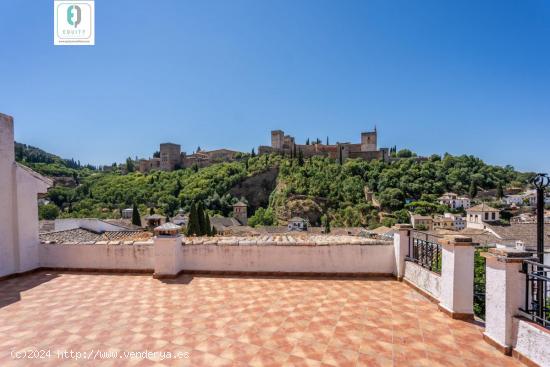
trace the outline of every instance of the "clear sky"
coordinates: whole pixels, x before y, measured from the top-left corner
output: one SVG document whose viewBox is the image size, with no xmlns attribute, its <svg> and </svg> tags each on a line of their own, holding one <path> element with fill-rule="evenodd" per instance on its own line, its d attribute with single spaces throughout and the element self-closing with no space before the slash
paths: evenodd
<svg viewBox="0 0 550 367">
<path fill-rule="evenodd" d="M 224 147 L 246 151 L 261 144 L 269 144 L 271 129 L 282 129 L 303 143 L 307 137 L 344 141 L 359 141 L 360 132 L 378 126 L 380 146 L 407 147 L 423 155 L 435 153 L 474 154 L 492 164 L 510 164 L 519 169 L 550 172 L 550 0 L 497 1 L 435 0 L 326 1 L 322 0 L 125 1 L 96 0 L 96 46 L 53 46 L 53 0 L 32 1 L 2 0 L 0 4 L 0 112 L 15 116 L 17 140 L 65 157 L 95 164 L 119 163 L 129 156 L 149 157 L 161 142 L 177 142 L 190 154 L 199 145 L 204 149 Z"/>
</svg>

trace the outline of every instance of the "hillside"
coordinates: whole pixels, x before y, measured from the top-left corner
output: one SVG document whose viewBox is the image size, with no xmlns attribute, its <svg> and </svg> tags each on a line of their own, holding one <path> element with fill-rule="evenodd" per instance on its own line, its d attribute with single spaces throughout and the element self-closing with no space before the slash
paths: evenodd
<svg viewBox="0 0 550 367">
<path fill-rule="evenodd" d="M 76 187 L 54 187 L 47 196 L 60 210 L 60 217 L 87 217 L 118 218 L 121 209 L 129 207 L 135 202 L 143 214 L 152 210 L 171 217 L 180 207 L 187 211 L 193 201 L 202 201 L 211 215 L 230 215 L 233 203 L 241 199 L 249 202 L 249 215 L 253 215 L 257 208 L 264 208 L 253 222 L 259 224 L 284 223 L 292 216 L 306 216 L 312 224 L 320 224 L 322 215 L 328 215 L 334 226 L 380 226 L 380 212 L 384 212 L 386 224 L 407 219 L 406 210 L 412 208 L 425 212 L 443 211 L 436 201 L 437 197 L 448 190 L 467 195 L 474 185 L 477 190 L 494 190 L 498 185 L 522 187 L 526 185 L 531 174 L 518 172 L 510 166 L 502 167 L 488 165 L 473 156 L 433 156 L 426 160 L 411 158 L 394 159 L 390 162 L 350 160 L 341 165 L 329 158 L 293 159 L 276 155 L 246 156 L 236 162 L 216 164 L 202 169 L 184 169 L 171 172 L 153 172 L 149 174 L 95 171 L 71 160 L 65 160 L 36 148 L 19 144 L 16 148 L 18 161 L 49 176 L 74 177 Z M 365 199 L 365 190 L 373 191 L 382 208 L 375 207 Z"/>
<path fill-rule="evenodd" d="M 56 185 L 69 186 L 76 186 L 80 176 L 86 176 L 97 169 L 90 165 L 82 166 L 79 161 L 72 159 L 63 159 L 56 155 L 46 152 L 42 149 L 21 143 L 15 142 L 15 155 L 16 161 L 29 167 L 41 174 L 54 178 Z"/>
</svg>

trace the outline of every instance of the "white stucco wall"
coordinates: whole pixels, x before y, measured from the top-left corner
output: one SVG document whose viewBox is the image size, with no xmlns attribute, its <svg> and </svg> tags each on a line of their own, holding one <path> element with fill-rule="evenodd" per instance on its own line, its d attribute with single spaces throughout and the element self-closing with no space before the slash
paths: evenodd
<svg viewBox="0 0 550 367">
<path fill-rule="evenodd" d="M 182 246 L 182 270 L 223 271 L 256 272 L 300 272 L 323 273 L 368 273 L 391 274 L 395 272 L 394 246 L 390 243 L 386 245 L 356 245 L 296 246 L 244 245 L 235 246 L 213 245 L 190 245 Z"/>
<path fill-rule="evenodd" d="M 172 274 L 180 271 L 251 272 L 357 273 L 392 274 L 395 270 L 395 259 L 392 245 L 325 245 L 321 246 L 241 245 L 180 245 L 175 256 L 176 265 L 170 261 L 160 262 L 156 260 L 167 258 L 162 256 L 155 258 L 155 248 L 151 242 L 136 242 L 132 245 L 80 244 L 40 244 L 40 266 L 56 268 L 91 269 L 127 269 L 142 270 L 149 269 L 161 274 Z"/>
<path fill-rule="evenodd" d="M 40 265 L 43 267 L 62 268 L 81 269 L 100 269 L 123 270 L 154 270 L 154 248 L 152 242 L 141 243 L 137 242 L 132 245 L 125 245 L 121 244 L 117 245 L 97 244 L 90 245 L 78 244 L 41 244 L 39 253 L 40 257 Z"/>
<path fill-rule="evenodd" d="M 550 331 L 545 330 L 541 327 L 522 319 L 514 318 L 514 349 L 522 355 L 541 366 L 550 367 Z"/>
<path fill-rule="evenodd" d="M 47 188 L 51 185 L 51 181 L 41 176 L 29 169 L 15 163 L 14 144 L 14 132 L 13 119 L 9 116 L 0 113 L 0 276 L 23 272 L 36 268 L 39 264 L 38 253 L 39 240 L 38 235 L 38 217 L 37 194 L 46 192 Z"/>
<path fill-rule="evenodd" d="M 440 299 L 441 291 L 441 276 L 424 268 L 419 265 L 415 263 L 410 261 L 405 261 L 405 271 L 404 278 L 424 291 L 431 295 L 438 300 Z"/>
<path fill-rule="evenodd" d="M 17 238 L 16 237 L 16 214 L 15 209 L 16 205 L 15 190 L 14 140 L 13 121 L 11 117 L 0 114 L 0 276 L 11 274 L 16 272 L 16 267 L 15 258 Z"/>
</svg>

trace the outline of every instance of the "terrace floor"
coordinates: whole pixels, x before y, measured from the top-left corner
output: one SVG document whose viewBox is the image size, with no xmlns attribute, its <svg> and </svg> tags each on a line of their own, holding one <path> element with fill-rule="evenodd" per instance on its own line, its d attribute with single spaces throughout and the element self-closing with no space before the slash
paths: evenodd
<svg viewBox="0 0 550 367">
<path fill-rule="evenodd" d="M 437 306 L 404 284 L 391 279 L 344 280 L 322 279 L 192 276 L 184 275 L 174 280 L 164 281 L 154 279 L 149 275 L 127 275 L 48 272 L 42 271 L 21 277 L 0 281 L 0 366 L 50 365 L 55 366 L 87 365 L 124 366 L 170 365 L 179 366 L 330 366 L 521 366 L 518 362 L 499 353 L 482 340 L 482 329 L 474 324 L 453 320 L 437 310 Z M 13 359 L 11 353 L 32 349 L 51 351 L 51 358 L 37 359 Z M 175 358 L 161 360 L 158 353 L 148 359 L 126 357 L 123 352 L 171 352 Z M 57 350 L 84 354 L 91 360 L 60 359 Z"/>
</svg>

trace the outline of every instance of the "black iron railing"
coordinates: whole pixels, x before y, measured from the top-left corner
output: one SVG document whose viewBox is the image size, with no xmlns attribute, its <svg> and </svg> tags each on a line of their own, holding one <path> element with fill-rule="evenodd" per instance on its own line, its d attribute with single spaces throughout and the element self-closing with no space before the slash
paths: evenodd
<svg viewBox="0 0 550 367">
<path fill-rule="evenodd" d="M 416 231 L 411 231 L 410 238 L 408 255 L 406 260 L 414 262 L 426 269 L 441 274 L 441 246 L 438 242 L 439 237 L 427 233 Z"/>
<path fill-rule="evenodd" d="M 546 265 L 528 260 L 524 260 L 522 270 L 526 278 L 526 287 L 524 307 L 520 309 L 524 315 L 536 323 L 546 328 L 550 329 L 550 265 Z"/>
</svg>

